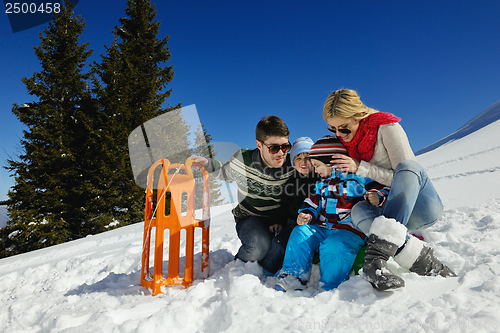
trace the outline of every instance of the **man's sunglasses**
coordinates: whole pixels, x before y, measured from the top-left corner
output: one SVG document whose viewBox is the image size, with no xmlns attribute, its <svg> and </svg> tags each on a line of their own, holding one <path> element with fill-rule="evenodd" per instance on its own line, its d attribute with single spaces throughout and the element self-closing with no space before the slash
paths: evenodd
<svg viewBox="0 0 500 333">
<path fill-rule="evenodd" d="M 327 129 L 331 132 L 337 134 L 335 133 L 339 132 L 346 135 L 350 134 L 352 131 L 347 128 L 340 128 L 336 129 L 333 127 L 328 126 Z"/>
<path fill-rule="evenodd" d="M 262 141 L 260 142 L 265 145 L 269 150 L 269 151 L 271 154 L 275 154 L 279 152 L 280 150 L 284 153 L 287 153 L 291 148 L 292 146 L 289 141 L 287 144 L 277 145 L 268 145 Z"/>
</svg>

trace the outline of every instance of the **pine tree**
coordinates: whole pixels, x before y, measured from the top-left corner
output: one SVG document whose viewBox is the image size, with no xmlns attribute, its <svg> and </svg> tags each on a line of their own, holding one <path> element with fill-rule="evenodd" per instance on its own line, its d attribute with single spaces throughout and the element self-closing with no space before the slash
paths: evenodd
<svg viewBox="0 0 500 333">
<path fill-rule="evenodd" d="M 172 90 L 167 88 L 174 75 L 173 66 L 165 64 L 172 59 L 168 46 L 168 37 L 160 38 L 160 22 L 155 20 L 157 12 L 150 0 L 127 0 L 126 17 L 119 19 L 120 25 L 113 29 L 114 41 L 106 50 L 106 54 L 101 56 L 101 63 L 95 65 L 102 83 L 99 93 L 104 112 L 108 117 L 109 149 L 112 154 L 110 170 L 113 170 L 113 179 L 108 183 L 112 194 L 107 198 L 116 208 L 115 217 L 122 225 L 142 221 L 144 212 L 144 189 L 136 185 L 144 186 L 148 168 L 144 169 L 134 182 L 131 160 L 149 159 L 149 166 L 161 158 L 167 158 L 173 163 L 182 163 L 192 154 L 190 141 L 191 129 L 187 121 L 179 114 L 173 111 L 182 105 L 163 107 Z M 144 136 L 149 146 L 148 154 L 128 149 L 128 137 L 132 132 L 139 141 Z M 218 192 L 214 191 L 213 199 L 217 202 Z M 136 131 L 140 126 L 142 131 Z"/>
<path fill-rule="evenodd" d="M 89 144 L 87 139 L 94 136 L 95 109 L 92 95 L 87 86 L 92 77 L 91 73 L 84 73 L 84 66 L 92 51 L 88 49 L 88 43 L 79 44 L 79 38 L 86 26 L 81 17 L 73 17 L 73 4 L 66 0 L 60 11 L 40 35 L 41 43 L 34 48 L 43 70 L 34 73 L 31 78 L 21 78 L 30 95 L 34 96 L 39 100 L 21 105 L 14 104 L 12 111 L 27 128 L 21 141 L 22 152 L 17 159 L 9 159 L 7 168 L 15 177 L 15 184 L 9 193 L 7 201 L 10 221 L 7 227 L 2 230 L 2 249 L 6 249 L 3 255 L 20 253 L 60 243 L 82 236 L 81 230 L 86 220 L 85 184 L 94 183 L 89 176 L 92 171 L 86 160 L 91 154 L 86 150 Z"/>
<path fill-rule="evenodd" d="M 162 107 L 172 91 L 166 88 L 173 78 L 173 67 L 165 65 L 171 58 L 168 46 L 168 37 L 158 39 L 160 22 L 155 21 L 156 10 L 149 0 L 129 0 L 125 18 L 120 19 L 120 25 L 113 30 L 114 40 L 101 57 L 101 62 L 93 64 L 91 71 L 84 73 L 83 68 L 92 51 L 87 49 L 88 43 L 79 45 L 78 40 L 85 26 L 81 17 L 72 18 L 74 5 L 67 1 L 60 12 L 40 36 L 41 44 L 34 49 L 42 65 L 42 71 L 34 73 L 32 77 L 22 79 L 31 95 L 38 97 L 38 101 L 14 106 L 13 113 L 28 127 L 21 142 L 23 152 L 17 160 L 10 159 L 6 168 L 15 174 L 16 182 L 6 202 L 11 220 L 8 226 L 0 231 L 0 257 L 33 250 L 104 231 L 111 225 L 122 225 L 142 221 L 144 214 L 144 190 L 135 183 L 128 146 L 128 135 L 140 126 L 149 138 L 156 138 L 150 148 L 151 162 L 167 156 L 172 162 L 183 162 L 193 152 L 190 147 L 190 126 L 182 116 L 168 117 L 170 124 L 161 123 L 159 116 L 181 105 Z M 212 195 L 212 202 L 219 202 L 216 189 Z M 210 141 L 210 136 L 203 130 L 206 141 Z"/>
<path fill-rule="evenodd" d="M 106 47 L 106 54 L 102 55 L 100 63 L 95 63 L 95 67 L 102 82 L 98 92 L 103 112 L 106 116 L 106 136 L 110 139 L 105 144 L 109 153 L 105 161 L 110 175 L 107 183 L 109 191 L 108 201 L 115 208 L 114 216 L 122 225 L 142 221 L 144 213 L 144 190 L 135 183 L 131 165 L 128 147 L 128 136 L 135 129 L 152 119 L 174 108 L 172 107 L 162 108 L 165 101 L 170 95 L 171 89 L 167 90 L 167 86 L 173 79 L 173 66 L 165 66 L 171 57 L 168 45 L 168 37 L 159 38 L 160 22 L 155 20 L 156 10 L 149 0 L 127 0 L 126 17 L 120 19 L 120 25 L 113 30 L 114 40 L 111 45 Z M 177 141 L 179 145 L 187 145 L 189 129 L 179 120 Z M 158 130 L 153 127 L 148 134 L 161 131 L 161 125 Z"/>
</svg>

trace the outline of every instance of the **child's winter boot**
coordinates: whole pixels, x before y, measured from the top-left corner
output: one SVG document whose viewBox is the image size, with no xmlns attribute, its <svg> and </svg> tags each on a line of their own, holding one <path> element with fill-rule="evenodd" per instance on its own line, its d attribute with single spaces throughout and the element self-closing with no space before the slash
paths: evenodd
<svg viewBox="0 0 500 333">
<path fill-rule="evenodd" d="M 278 280 L 275 286 L 275 290 L 285 292 L 292 290 L 300 291 L 306 289 L 307 281 L 295 276 L 286 274 L 281 274 L 278 276 Z"/>
</svg>

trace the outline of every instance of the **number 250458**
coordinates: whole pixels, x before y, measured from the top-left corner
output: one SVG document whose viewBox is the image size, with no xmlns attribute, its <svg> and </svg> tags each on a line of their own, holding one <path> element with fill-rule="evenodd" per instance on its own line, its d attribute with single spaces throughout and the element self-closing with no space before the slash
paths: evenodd
<svg viewBox="0 0 500 333">
<path fill-rule="evenodd" d="M 25 14 L 29 13 L 33 14 L 38 13 L 45 13 L 49 14 L 54 13 L 59 13 L 61 10 L 61 3 L 44 3 L 40 4 L 32 3 L 5 3 L 6 11 L 4 11 L 8 14 L 18 14 L 22 13 Z"/>
</svg>

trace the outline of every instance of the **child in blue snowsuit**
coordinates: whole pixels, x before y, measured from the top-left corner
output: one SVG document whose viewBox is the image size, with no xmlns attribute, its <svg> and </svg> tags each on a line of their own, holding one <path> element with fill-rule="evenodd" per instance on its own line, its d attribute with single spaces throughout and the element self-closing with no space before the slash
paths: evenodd
<svg viewBox="0 0 500 333">
<path fill-rule="evenodd" d="M 359 249 L 365 244 L 366 235 L 354 227 L 350 219 L 351 208 L 358 202 L 365 200 L 382 208 L 390 189 L 368 178 L 351 173 L 341 173 L 329 165 L 333 154 L 347 154 L 347 150 L 337 138 L 332 136 L 321 137 L 311 148 L 309 158 L 317 173 L 321 176 L 321 180 L 317 181 L 314 194 L 305 199 L 300 210 L 297 219 L 298 226 L 293 229 L 287 246 L 284 260 L 275 289 L 281 291 L 305 289 L 310 273 L 314 253 L 319 251 L 321 276 L 320 283 L 322 289 L 329 290 L 334 289 L 349 278 L 349 274 Z"/>
</svg>

